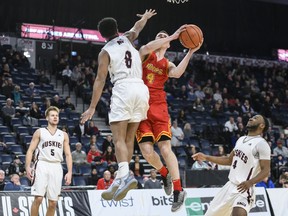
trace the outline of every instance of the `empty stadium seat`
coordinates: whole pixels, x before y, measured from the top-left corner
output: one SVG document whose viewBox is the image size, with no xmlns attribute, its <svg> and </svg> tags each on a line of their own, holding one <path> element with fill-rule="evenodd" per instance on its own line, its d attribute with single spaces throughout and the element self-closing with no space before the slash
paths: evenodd
<svg viewBox="0 0 288 216">
<path fill-rule="evenodd" d="M 86 186 L 87 184 L 86 178 L 82 176 L 73 176 L 72 184 L 75 186 Z"/>
<path fill-rule="evenodd" d="M 2 160 L 2 164 L 7 164 L 8 165 L 13 161 L 13 157 L 10 155 L 6 154 L 2 154 L 1 156 Z"/>
</svg>

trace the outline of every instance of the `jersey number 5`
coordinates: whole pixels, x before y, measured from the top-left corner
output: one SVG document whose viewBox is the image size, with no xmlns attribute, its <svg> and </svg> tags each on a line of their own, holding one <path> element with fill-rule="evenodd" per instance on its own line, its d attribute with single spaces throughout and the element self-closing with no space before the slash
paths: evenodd
<svg viewBox="0 0 288 216">
<path fill-rule="evenodd" d="M 54 156 L 55 154 L 54 149 L 51 149 L 51 156 Z"/>
<path fill-rule="evenodd" d="M 126 51 L 125 56 L 125 63 L 127 68 L 131 68 L 132 62 L 132 55 L 130 51 Z"/>
</svg>

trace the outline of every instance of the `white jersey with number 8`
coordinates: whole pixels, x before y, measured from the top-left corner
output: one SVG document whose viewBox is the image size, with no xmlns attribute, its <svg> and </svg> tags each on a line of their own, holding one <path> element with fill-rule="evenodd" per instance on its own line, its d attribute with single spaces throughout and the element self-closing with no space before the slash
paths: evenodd
<svg viewBox="0 0 288 216">
<path fill-rule="evenodd" d="M 110 62 L 108 70 L 109 70 L 111 81 L 114 85 L 116 81 L 127 78 L 137 78 L 142 79 L 142 64 L 141 59 L 139 53 L 134 47 L 127 37 L 125 36 L 120 36 L 113 39 L 106 44 L 103 48 L 103 50 L 107 51 L 110 57 Z"/>
</svg>

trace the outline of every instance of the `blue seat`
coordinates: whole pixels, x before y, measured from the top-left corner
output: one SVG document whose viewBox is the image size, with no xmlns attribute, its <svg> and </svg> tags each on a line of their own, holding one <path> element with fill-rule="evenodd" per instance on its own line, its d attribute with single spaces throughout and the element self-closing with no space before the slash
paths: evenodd
<svg viewBox="0 0 288 216">
<path fill-rule="evenodd" d="M 77 143 L 78 142 L 78 138 L 75 136 L 70 136 L 69 139 L 70 143 Z"/>
<path fill-rule="evenodd" d="M 6 134 L 10 133 L 9 128 L 6 126 L 0 125 L 0 134 Z"/>
<path fill-rule="evenodd" d="M 83 165 L 79 166 L 79 173 L 82 175 L 91 175 L 91 165 L 89 164 L 85 165 Z"/>
<path fill-rule="evenodd" d="M 31 129 L 31 133 L 33 134 L 36 130 L 40 128 L 41 127 L 35 126 L 34 125 Z"/>
<path fill-rule="evenodd" d="M 201 146 L 202 149 L 206 149 L 211 150 L 211 145 L 209 141 L 204 139 L 202 139 L 200 140 Z"/>
<path fill-rule="evenodd" d="M 22 144 L 25 145 L 28 143 L 30 143 L 32 139 L 32 135 L 24 135 L 22 138 Z"/>
<path fill-rule="evenodd" d="M 41 127 L 46 127 L 47 125 L 48 124 L 46 119 L 39 119 L 38 122 L 38 126 Z"/>
<path fill-rule="evenodd" d="M 3 138 L 3 142 L 6 143 L 8 142 L 13 143 L 11 142 L 16 143 L 16 138 L 14 136 L 10 135 L 4 135 Z"/>
<path fill-rule="evenodd" d="M 86 186 L 87 185 L 86 178 L 82 176 L 74 176 L 72 181 L 74 186 Z"/>
<path fill-rule="evenodd" d="M 17 133 L 18 135 L 23 134 L 28 134 L 26 135 L 30 134 L 29 128 L 25 126 L 19 126 L 17 129 Z"/>
<path fill-rule="evenodd" d="M 76 112 L 70 112 L 69 115 L 69 119 L 78 119 L 79 121 L 80 117 L 80 113 Z"/>
<path fill-rule="evenodd" d="M 28 186 L 26 187 L 31 186 L 31 184 L 30 180 L 26 177 L 21 177 L 20 180 L 21 185 Z"/>
<path fill-rule="evenodd" d="M 24 154 L 24 152 L 22 146 L 18 145 L 12 145 L 11 144 L 10 149 L 13 153 L 18 155 L 19 154 Z"/>
<path fill-rule="evenodd" d="M 7 154 L 2 154 L 1 156 L 2 160 L 2 164 L 5 165 L 5 164 L 8 165 L 13 161 L 13 159 L 11 155 Z"/>
<path fill-rule="evenodd" d="M 22 122 L 20 118 L 12 118 L 11 121 L 11 125 L 12 123 L 13 127 L 18 126 L 22 126 Z"/>
</svg>

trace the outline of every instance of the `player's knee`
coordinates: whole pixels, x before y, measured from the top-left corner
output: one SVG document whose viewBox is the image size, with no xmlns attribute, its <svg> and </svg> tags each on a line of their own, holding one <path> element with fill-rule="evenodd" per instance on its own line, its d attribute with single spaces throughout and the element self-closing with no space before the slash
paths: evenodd
<svg viewBox="0 0 288 216">
<path fill-rule="evenodd" d="M 232 216 L 247 216 L 247 213 L 245 209 L 238 207 L 234 207 L 232 212 Z"/>
<path fill-rule="evenodd" d="M 56 209 L 57 203 L 56 201 L 49 200 L 49 208 Z"/>
<path fill-rule="evenodd" d="M 144 150 L 141 149 L 142 154 L 144 158 L 148 161 L 149 161 L 153 160 L 154 156 L 154 150 L 142 149 Z"/>
<path fill-rule="evenodd" d="M 166 146 L 162 146 L 160 149 L 161 154 L 163 158 L 167 158 L 172 152 L 172 148 L 171 150 L 170 146 L 164 145 Z"/>
<path fill-rule="evenodd" d="M 35 197 L 34 202 L 35 205 L 40 206 L 42 202 L 43 198 L 44 197 Z"/>
</svg>

